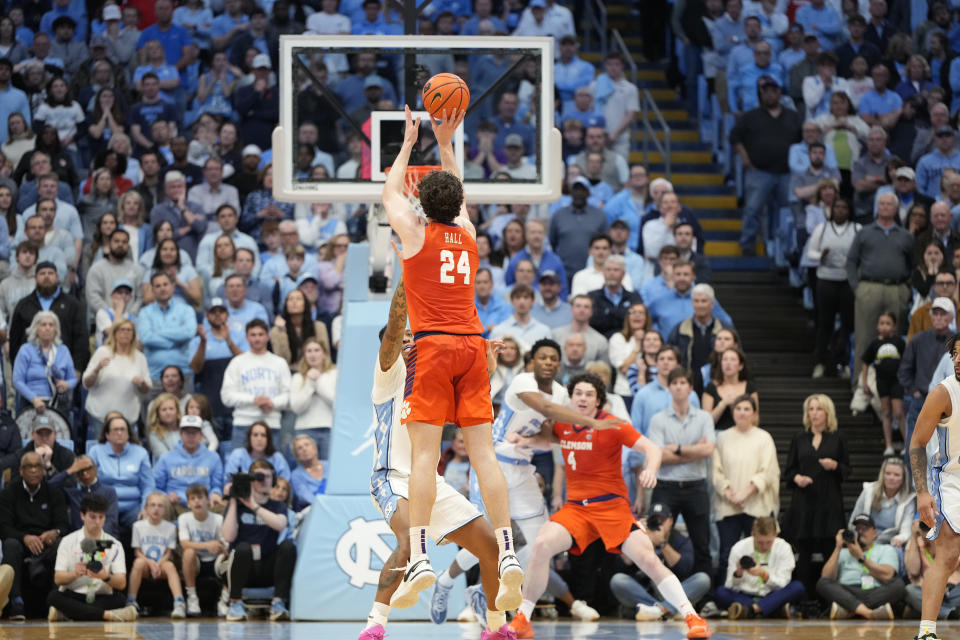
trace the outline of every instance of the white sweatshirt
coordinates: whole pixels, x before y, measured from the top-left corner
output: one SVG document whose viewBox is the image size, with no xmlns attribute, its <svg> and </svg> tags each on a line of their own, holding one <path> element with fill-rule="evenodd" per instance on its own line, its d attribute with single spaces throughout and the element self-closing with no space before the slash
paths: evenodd
<svg viewBox="0 0 960 640">
<path fill-rule="evenodd" d="M 290 390 L 290 409 L 297 414 L 295 429 L 304 429 L 320 427 L 331 427 L 333 423 L 333 412 L 335 399 L 337 379 L 337 369 L 333 368 L 321 374 L 319 378 L 315 381 L 305 378 L 299 372 L 293 375 Z"/>
<path fill-rule="evenodd" d="M 258 355 L 251 352 L 246 352 L 233 358 L 226 368 L 221 389 L 221 399 L 223 404 L 234 409 L 233 416 L 234 426 L 248 426 L 262 419 L 271 429 L 279 429 L 281 425 L 281 410 L 288 407 L 291 378 L 288 363 L 281 357 L 269 352 Z M 264 396 L 270 398 L 274 406 L 270 412 L 264 414 L 254 402 L 256 396 Z"/>
</svg>

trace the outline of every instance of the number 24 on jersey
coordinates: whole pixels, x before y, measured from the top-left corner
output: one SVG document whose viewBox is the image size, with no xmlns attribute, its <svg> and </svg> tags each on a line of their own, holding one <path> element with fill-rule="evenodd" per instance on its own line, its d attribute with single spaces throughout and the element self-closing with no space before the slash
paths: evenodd
<svg viewBox="0 0 960 640">
<path fill-rule="evenodd" d="M 470 285 L 470 264 L 468 251 L 459 251 L 459 258 L 455 258 L 454 252 L 450 250 L 445 249 L 440 252 L 441 263 L 440 272 L 440 283 L 447 284 L 452 284 L 456 282 L 455 275 L 451 272 L 455 271 L 463 275 L 463 284 Z"/>
</svg>

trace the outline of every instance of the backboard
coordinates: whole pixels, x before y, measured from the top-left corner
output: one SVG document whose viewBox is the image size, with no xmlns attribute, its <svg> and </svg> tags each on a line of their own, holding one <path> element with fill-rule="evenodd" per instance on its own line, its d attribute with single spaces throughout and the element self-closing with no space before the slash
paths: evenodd
<svg viewBox="0 0 960 640">
<path fill-rule="evenodd" d="M 561 135 L 554 125 L 555 108 L 553 71 L 554 39 L 545 37 L 518 38 L 505 36 L 378 36 L 304 35 L 281 37 L 279 78 L 280 122 L 273 135 L 273 170 L 275 198 L 295 202 L 376 202 L 380 199 L 385 168 L 392 164 L 403 137 L 403 104 L 424 116 L 419 140 L 410 164 L 440 165 L 429 121 L 422 109 L 421 89 L 430 77 L 443 71 L 459 74 L 470 88 L 471 100 L 466 119 L 454 141 L 468 203 L 534 203 L 554 201 L 559 197 L 562 177 Z M 311 160 L 309 149 L 318 147 L 320 151 Z"/>
</svg>

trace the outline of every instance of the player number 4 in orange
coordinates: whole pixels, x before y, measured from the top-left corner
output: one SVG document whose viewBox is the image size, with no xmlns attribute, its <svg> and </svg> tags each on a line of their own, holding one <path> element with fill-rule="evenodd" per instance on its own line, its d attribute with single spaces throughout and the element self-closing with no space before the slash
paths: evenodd
<svg viewBox="0 0 960 640">
<path fill-rule="evenodd" d="M 440 282 L 444 284 L 455 282 L 455 278 L 451 273 L 455 267 L 457 272 L 463 274 L 463 284 L 470 285 L 470 263 L 467 251 L 461 251 L 458 259 L 455 260 L 454 252 L 445 249 L 440 252 L 440 256 L 442 263 L 440 269 Z"/>
<path fill-rule="evenodd" d="M 571 451 L 567 458 L 567 463 L 571 469 L 575 471 L 577 467 L 575 457 L 575 452 Z"/>
</svg>

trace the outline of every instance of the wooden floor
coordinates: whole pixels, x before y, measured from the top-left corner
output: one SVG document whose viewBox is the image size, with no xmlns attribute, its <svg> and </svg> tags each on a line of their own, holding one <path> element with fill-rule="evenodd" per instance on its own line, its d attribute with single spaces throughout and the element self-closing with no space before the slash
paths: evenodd
<svg viewBox="0 0 960 640">
<path fill-rule="evenodd" d="M 232 623 L 220 621 L 183 621 L 177 622 L 148 620 L 135 623 L 50 623 L 0 624 L 0 640 L 346 640 L 358 637 L 363 625 L 357 622 L 339 623 L 299 622 L 280 623 L 258 622 Z M 858 623 L 854 622 L 804 621 L 731 622 L 717 621 L 712 624 L 714 640 L 856 640 L 909 640 L 917 634 L 917 621 Z M 686 627 L 679 623 L 637 623 L 603 620 L 595 623 L 572 622 L 539 623 L 535 626 L 536 638 L 543 640 L 608 640 L 643 639 L 684 640 Z M 474 640 L 479 638 L 480 628 L 473 624 L 451 623 L 439 626 L 428 623 L 392 623 L 387 628 L 389 640 Z M 939 637 L 944 638 L 960 638 L 960 622 L 938 624 Z"/>
</svg>

